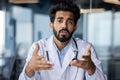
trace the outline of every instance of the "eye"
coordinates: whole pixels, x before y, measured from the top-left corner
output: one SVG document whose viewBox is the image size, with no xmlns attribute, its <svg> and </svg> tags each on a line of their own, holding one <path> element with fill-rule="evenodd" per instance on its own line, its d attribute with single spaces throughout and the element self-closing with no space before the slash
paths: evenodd
<svg viewBox="0 0 120 80">
<path fill-rule="evenodd" d="M 62 19 L 58 19 L 57 22 L 62 23 L 64 21 Z"/>
<path fill-rule="evenodd" d="M 68 23 L 73 25 L 74 24 L 73 20 L 68 20 Z"/>
</svg>

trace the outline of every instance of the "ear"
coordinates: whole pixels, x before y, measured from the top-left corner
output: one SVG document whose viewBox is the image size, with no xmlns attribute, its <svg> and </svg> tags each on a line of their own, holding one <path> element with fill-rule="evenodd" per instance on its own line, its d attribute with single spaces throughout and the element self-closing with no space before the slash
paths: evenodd
<svg viewBox="0 0 120 80">
<path fill-rule="evenodd" d="M 51 21 L 49 25 L 52 30 L 54 26 L 54 25 Z"/>
</svg>

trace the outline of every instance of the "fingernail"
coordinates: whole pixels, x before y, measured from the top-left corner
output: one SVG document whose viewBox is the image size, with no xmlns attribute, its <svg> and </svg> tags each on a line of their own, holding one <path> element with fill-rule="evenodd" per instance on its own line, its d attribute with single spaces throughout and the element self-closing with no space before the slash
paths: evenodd
<svg viewBox="0 0 120 80">
<path fill-rule="evenodd" d="M 73 62 L 76 62 L 76 60 L 73 60 Z"/>
<path fill-rule="evenodd" d="M 50 64 L 55 65 L 51 62 L 50 60 Z"/>
<path fill-rule="evenodd" d="M 48 62 L 47 60 L 47 64 L 50 64 L 49 60 Z"/>
</svg>

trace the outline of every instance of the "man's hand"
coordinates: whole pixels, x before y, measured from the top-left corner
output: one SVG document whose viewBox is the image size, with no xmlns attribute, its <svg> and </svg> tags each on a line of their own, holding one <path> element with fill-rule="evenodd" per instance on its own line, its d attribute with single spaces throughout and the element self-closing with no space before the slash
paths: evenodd
<svg viewBox="0 0 120 80">
<path fill-rule="evenodd" d="M 43 54 L 39 56 L 38 53 L 38 52 L 40 48 L 38 43 L 37 42 L 36 47 L 31 58 L 31 59 L 28 64 L 25 70 L 26 74 L 28 77 L 32 77 L 35 73 L 36 70 L 46 70 L 51 69 L 53 65 L 49 63 L 51 62 L 49 61 L 43 60 L 43 58 L 47 57 Z"/>
<path fill-rule="evenodd" d="M 74 66 L 80 67 L 84 69 L 88 72 L 89 75 L 91 75 L 95 72 L 96 66 L 94 64 L 91 59 L 91 51 L 90 50 L 91 46 L 90 43 L 87 47 L 87 49 L 85 55 L 82 56 L 83 60 L 75 60 L 71 61 L 71 63 L 70 64 Z"/>
</svg>

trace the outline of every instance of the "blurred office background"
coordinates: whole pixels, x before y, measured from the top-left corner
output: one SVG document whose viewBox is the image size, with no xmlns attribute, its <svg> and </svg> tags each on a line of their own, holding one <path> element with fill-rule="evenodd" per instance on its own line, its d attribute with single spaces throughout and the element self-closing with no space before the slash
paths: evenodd
<svg viewBox="0 0 120 80">
<path fill-rule="evenodd" d="M 0 80 L 17 80 L 20 73 L 24 66 L 28 51 L 32 43 L 42 38 L 46 38 L 50 36 L 52 32 L 49 27 L 49 21 L 48 10 L 51 4 L 55 4 L 54 3 L 59 0 L 0 0 Z M 80 37 L 80 38 L 91 42 L 94 46 L 99 57 L 99 58 L 102 62 L 104 72 L 107 74 L 108 80 L 120 80 L 120 29 L 120 0 L 71 0 L 74 1 L 80 7 L 81 13 L 81 17 L 79 21 L 78 22 L 78 28 L 74 35 L 74 37 Z"/>
</svg>

